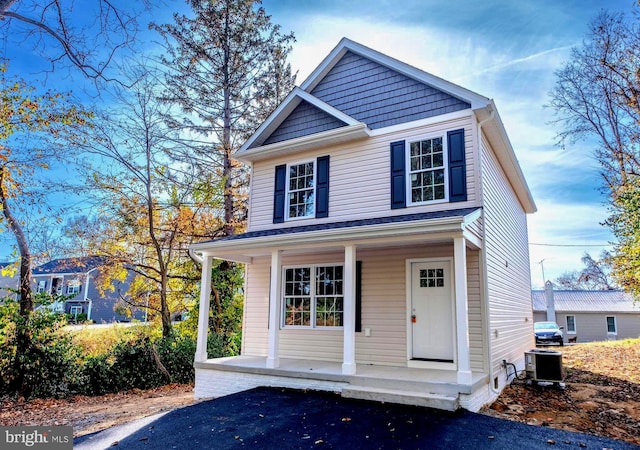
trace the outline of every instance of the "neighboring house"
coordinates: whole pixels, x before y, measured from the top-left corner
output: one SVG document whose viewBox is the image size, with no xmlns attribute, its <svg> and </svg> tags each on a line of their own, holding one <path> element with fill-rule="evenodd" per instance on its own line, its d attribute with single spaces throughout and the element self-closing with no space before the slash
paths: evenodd
<svg viewBox="0 0 640 450">
<path fill-rule="evenodd" d="M 19 267 L 10 275 L 8 273 L 4 273 L 6 269 L 10 266 L 15 265 L 15 263 L 9 262 L 0 262 L 0 301 L 8 297 L 12 299 L 17 299 L 17 294 L 15 290 L 17 290 L 19 286 Z M 13 289 L 13 291 L 9 289 Z"/>
<path fill-rule="evenodd" d="M 96 323 L 123 322 L 128 322 L 133 319 L 144 320 L 145 316 L 144 311 L 135 311 L 133 317 L 128 317 L 115 311 L 115 307 L 118 303 L 120 294 L 126 295 L 131 275 L 124 283 L 116 282 L 115 291 L 108 290 L 102 295 L 97 286 L 98 268 L 104 265 L 104 258 L 93 256 L 73 258 L 56 259 L 33 269 L 34 291 L 55 294 L 61 294 L 69 298 L 65 301 L 52 305 L 53 309 L 63 312 L 72 316 L 83 315 Z"/>
<path fill-rule="evenodd" d="M 345 396 L 454 409 L 460 407 L 475 410 L 494 399 L 508 382 L 503 359 L 523 369 L 524 352 L 534 345 L 526 214 L 536 209 L 493 101 L 344 38 L 300 87 L 294 90 L 234 155 L 251 166 L 248 232 L 239 235 L 193 245 L 190 250 L 204 261 L 196 367 L 195 397 L 219 396 L 261 385 L 282 386 L 339 391 Z M 207 359 L 206 342 L 212 257 L 247 263 L 241 357 Z"/>
<path fill-rule="evenodd" d="M 547 283 L 545 290 L 532 290 L 532 299 L 535 321 L 554 321 L 564 328 L 563 332 L 565 342 L 584 342 L 614 340 L 640 337 L 640 303 L 634 300 L 632 296 L 622 291 L 614 290 L 603 291 L 599 290 L 553 290 L 551 283 Z"/>
</svg>

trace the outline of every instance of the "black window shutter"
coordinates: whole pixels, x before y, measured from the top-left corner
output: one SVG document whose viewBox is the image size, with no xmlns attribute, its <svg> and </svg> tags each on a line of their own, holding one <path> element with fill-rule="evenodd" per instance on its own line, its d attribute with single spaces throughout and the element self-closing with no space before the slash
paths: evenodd
<svg viewBox="0 0 640 450">
<path fill-rule="evenodd" d="M 464 129 L 447 132 L 448 153 L 449 163 L 449 201 L 454 202 L 467 201 L 466 176 L 466 157 L 464 139 Z"/>
<path fill-rule="evenodd" d="M 316 194 L 316 213 L 315 218 L 324 218 L 329 216 L 329 162 L 330 158 L 328 154 L 327 156 L 317 158 L 317 171 Z"/>
<path fill-rule="evenodd" d="M 405 153 L 405 141 L 398 141 L 390 144 L 391 154 L 391 209 L 398 209 L 406 207 L 406 188 Z"/>
<path fill-rule="evenodd" d="M 273 223 L 283 223 L 285 215 L 285 206 L 286 184 L 286 165 L 280 165 L 275 167 L 275 179 L 274 200 L 273 219 Z"/>
<path fill-rule="evenodd" d="M 356 309 L 355 316 L 355 332 L 361 332 L 362 330 L 361 317 L 362 319 L 362 261 L 356 261 L 356 277 L 355 281 L 356 285 L 355 302 Z"/>
</svg>

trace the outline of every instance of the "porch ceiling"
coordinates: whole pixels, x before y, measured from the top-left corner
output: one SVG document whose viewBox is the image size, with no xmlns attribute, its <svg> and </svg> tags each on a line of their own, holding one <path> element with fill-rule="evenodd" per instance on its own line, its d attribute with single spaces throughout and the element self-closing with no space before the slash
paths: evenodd
<svg viewBox="0 0 640 450">
<path fill-rule="evenodd" d="M 217 240 L 192 245 L 189 250 L 215 258 L 250 263 L 254 257 L 270 255 L 275 249 L 288 253 L 316 253 L 340 250 L 346 245 L 353 245 L 361 248 L 402 246 L 420 243 L 447 243 L 460 236 L 468 237 L 468 246 L 479 248 L 482 244 L 476 236 L 467 236 L 465 232 L 468 226 L 478 220 L 482 212 L 481 208 L 464 208 L 466 209 L 372 219 L 358 220 L 336 223 L 319 224 L 250 232 Z"/>
</svg>

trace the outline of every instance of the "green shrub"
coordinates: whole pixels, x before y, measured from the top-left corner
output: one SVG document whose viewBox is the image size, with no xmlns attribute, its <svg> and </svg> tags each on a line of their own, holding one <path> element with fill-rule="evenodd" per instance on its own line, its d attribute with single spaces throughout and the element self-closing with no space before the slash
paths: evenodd
<svg viewBox="0 0 640 450">
<path fill-rule="evenodd" d="M 194 380 L 195 372 L 193 364 L 196 347 L 196 341 L 189 335 L 174 334 L 174 335 L 161 339 L 157 341 L 157 350 L 161 361 L 163 365 L 169 373 L 171 382 L 180 383 L 192 383 Z"/>
<path fill-rule="evenodd" d="M 21 393 L 26 397 L 62 397 L 81 391 L 84 383 L 83 360 L 80 348 L 75 345 L 63 328 L 66 323 L 64 315 L 50 311 L 45 308 L 32 312 L 27 318 L 20 316 L 16 302 L 6 301 L 0 308 L 0 369 L 2 380 L 0 387 L 3 393 L 9 393 L 8 388 L 21 378 L 20 387 Z M 24 330 L 28 339 L 28 346 L 22 354 L 17 354 L 17 333 L 20 328 Z"/>
<path fill-rule="evenodd" d="M 85 385 L 85 394 L 90 395 L 98 395 L 133 389 L 146 389 L 158 387 L 170 381 L 163 373 L 156 361 L 153 343 L 149 337 L 141 334 L 135 340 L 127 340 L 118 342 L 110 354 L 102 354 L 88 358 L 84 372 L 87 378 Z"/>
</svg>

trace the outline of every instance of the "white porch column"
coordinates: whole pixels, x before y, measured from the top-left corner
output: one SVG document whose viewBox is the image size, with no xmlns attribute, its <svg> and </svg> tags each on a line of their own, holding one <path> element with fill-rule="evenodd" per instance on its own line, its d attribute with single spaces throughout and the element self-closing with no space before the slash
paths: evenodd
<svg viewBox="0 0 640 450">
<path fill-rule="evenodd" d="M 198 331 L 195 356 L 195 362 L 204 362 L 207 358 L 207 344 L 210 303 L 211 282 L 212 256 L 203 256 L 201 282 L 200 302 L 199 306 L 198 327 Z"/>
<path fill-rule="evenodd" d="M 466 240 L 462 237 L 454 238 L 454 250 L 455 294 L 456 316 L 457 348 L 457 366 L 458 364 L 457 379 L 458 384 L 472 385 L 472 374 L 470 364 L 469 334 L 467 294 L 467 275 L 466 252 Z"/>
<path fill-rule="evenodd" d="M 268 356 L 266 362 L 266 368 L 275 368 L 279 367 L 279 334 L 281 314 L 281 280 L 282 276 L 281 261 L 282 259 L 280 250 L 275 250 L 272 252 L 271 263 L 269 306 L 269 322 L 268 345 Z"/>
<path fill-rule="evenodd" d="M 355 301 L 356 299 L 356 284 L 355 280 L 356 274 L 356 249 L 354 245 L 345 246 L 344 271 L 344 289 L 343 306 L 344 310 L 343 325 L 344 334 L 343 341 L 343 358 L 342 373 L 346 375 L 351 375 L 356 373 L 355 353 L 355 331 L 356 309 Z"/>
</svg>

